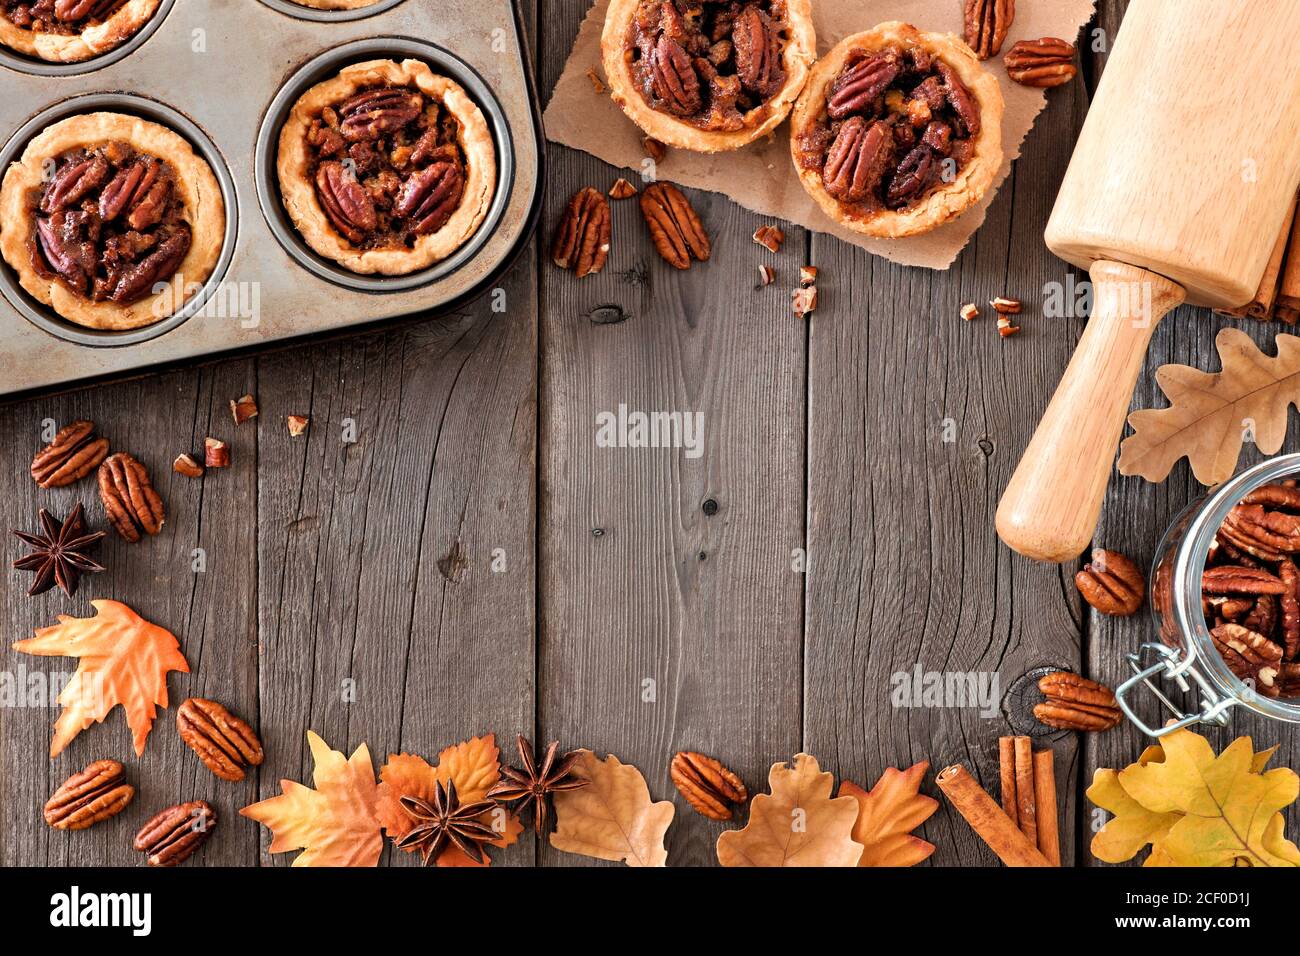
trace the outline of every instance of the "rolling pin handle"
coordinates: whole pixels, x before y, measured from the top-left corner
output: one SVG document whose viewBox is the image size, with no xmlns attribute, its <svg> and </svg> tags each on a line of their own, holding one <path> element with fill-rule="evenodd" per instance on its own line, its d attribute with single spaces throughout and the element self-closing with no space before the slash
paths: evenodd
<svg viewBox="0 0 1300 956">
<path fill-rule="evenodd" d="M 1121 263 L 1098 259 L 1089 270 L 1093 286 L 1093 310 L 1068 367 L 1000 501 L 996 516 L 996 532 L 1014 550 L 1036 560 L 1059 563 L 1078 557 L 1091 543 L 1134 388 L 1155 326 L 1164 315 L 1184 300 L 1184 288 L 1158 274 Z"/>
</svg>

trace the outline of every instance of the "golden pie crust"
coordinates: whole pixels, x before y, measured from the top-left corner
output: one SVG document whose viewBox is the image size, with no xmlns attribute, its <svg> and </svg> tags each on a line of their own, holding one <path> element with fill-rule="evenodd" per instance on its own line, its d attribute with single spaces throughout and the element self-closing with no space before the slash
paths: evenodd
<svg viewBox="0 0 1300 956">
<path fill-rule="evenodd" d="M 90 26 L 79 34 L 38 33 L 18 26 L 4 17 L 0 17 L 0 44 L 22 54 L 53 62 L 79 62 L 105 53 L 115 48 L 137 33 L 152 18 L 162 0 L 129 0 L 106 20 L 99 24 Z"/>
<path fill-rule="evenodd" d="M 802 185 L 827 215 L 840 224 L 859 233 L 886 238 L 904 237 L 923 233 L 953 219 L 982 199 L 1003 161 L 1000 126 L 1005 105 L 997 79 L 982 66 L 971 48 L 956 35 L 923 32 L 904 22 L 892 21 L 843 39 L 816 63 L 791 115 L 790 140 L 792 158 Z M 883 209 L 868 219 L 852 215 L 824 187 L 821 170 L 805 168 L 800 162 L 800 140 L 805 131 L 825 113 L 828 89 L 841 71 L 849 54 L 855 50 L 878 51 L 889 47 L 920 48 L 942 59 L 958 76 L 971 93 L 980 110 L 980 132 L 972 138 L 974 152 L 952 182 L 933 189 L 919 203 L 896 210 Z"/>
<path fill-rule="evenodd" d="M 49 127 L 30 142 L 19 160 L 9 167 L 0 186 L 0 254 L 15 271 L 25 291 L 69 321 L 93 329 L 121 331 L 148 326 L 171 315 L 199 290 L 212 274 L 223 246 L 226 221 L 223 199 L 214 172 L 184 138 L 161 125 L 133 116 L 106 111 L 69 117 Z M 94 301 L 74 291 L 58 278 L 45 278 L 36 272 L 32 259 L 34 198 L 44 186 L 43 164 L 74 149 L 94 147 L 114 141 L 126 143 L 136 151 L 166 161 L 174 172 L 174 186 L 184 205 L 184 218 L 191 230 L 191 246 L 166 291 L 126 304 L 109 301 Z"/>
<path fill-rule="evenodd" d="M 667 145 L 699 152 L 717 152 L 737 149 L 774 130 L 786 117 L 808 78 L 810 67 L 816 58 L 816 38 L 811 16 L 811 0 L 787 0 L 788 35 L 782 58 L 787 80 L 774 95 L 744 115 L 745 128 L 733 131 L 706 130 L 678 117 L 656 110 L 645 101 L 632 74 L 632 54 L 626 43 L 627 33 L 641 0 L 611 0 L 606 16 L 601 39 L 602 61 L 613 99 L 634 122 L 651 137 Z"/>
<path fill-rule="evenodd" d="M 494 195 L 496 180 L 496 156 L 491 134 L 481 110 L 455 81 L 435 74 L 423 61 L 408 59 L 400 63 L 390 60 L 367 61 L 344 68 L 336 77 L 309 88 L 295 104 L 282 129 L 279 140 L 277 170 L 283 204 L 301 235 L 313 250 L 358 274 L 401 275 L 424 269 L 458 250 L 482 224 Z M 465 159 L 465 186 L 459 206 L 439 230 L 417 238 L 412 249 L 363 249 L 354 245 L 336 229 L 321 206 L 310 171 L 313 155 L 306 138 L 312 121 L 325 107 L 335 105 L 365 89 L 383 85 L 412 87 L 439 101 L 459 122 L 459 145 Z"/>
</svg>

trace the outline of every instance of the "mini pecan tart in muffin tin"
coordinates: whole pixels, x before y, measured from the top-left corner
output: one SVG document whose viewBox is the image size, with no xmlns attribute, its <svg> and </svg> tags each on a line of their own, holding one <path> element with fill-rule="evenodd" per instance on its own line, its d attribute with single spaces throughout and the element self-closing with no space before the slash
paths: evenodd
<svg viewBox="0 0 1300 956">
<path fill-rule="evenodd" d="M 998 83 L 961 39 L 949 34 L 924 33 L 905 23 L 891 22 L 844 39 L 816 64 L 792 114 L 790 150 L 802 185 L 832 219 L 857 232 L 880 237 L 901 237 L 922 233 L 952 219 L 981 200 L 1002 163 L 1001 122 L 1004 106 Z"/>
<path fill-rule="evenodd" d="M 208 281 L 218 260 L 225 232 L 225 208 L 215 175 L 184 138 L 161 125 L 124 113 L 98 112 L 73 116 L 57 122 L 32 139 L 19 159 L 6 171 L 0 191 L 0 252 L 27 292 L 70 322 L 94 329 L 127 330 L 149 325 L 173 314 Z"/>
<path fill-rule="evenodd" d="M 137 33 L 157 11 L 162 0 L 0 0 L 0 44 L 20 53 L 53 62 L 78 62 L 110 51 Z"/>
<path fill-rule="evenodd" d="M 313 86 L 296 102 L 280 132 L 277 165 L 282 200 L 299 233 L 312 249 L 355 273 L 401 275 L 424 269 L 453 253 L 471 237 L 485 219 L 496 186 L 496 155 L 484 114 L 456 82 L 434 73 L 423 61 L 374 60 L 346 67 L 334 78 Z"/>
<path fill-rule="evenodd" d="M 784 120 L 805 82 L 817 48 L 808 0 L 612 0 L 606 15 L 601 42 L 604 68 L 616 103 L 651 137 L 672 146 L 703 152 L 737 149 L 771 131 Z"/>
</svg>

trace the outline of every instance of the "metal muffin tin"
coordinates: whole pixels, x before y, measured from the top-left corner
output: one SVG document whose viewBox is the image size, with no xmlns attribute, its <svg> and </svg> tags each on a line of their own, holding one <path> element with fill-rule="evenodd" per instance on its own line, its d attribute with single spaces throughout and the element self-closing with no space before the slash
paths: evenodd
<svg viewBox="0 0 1300 956">
<path fill-rule="evenodd" d="M 357 10 L 322 11 L 281 0 L 165 0 L 144 35 L 102 57 L 64 68 L 0 54 L 0 81 L 6 94 L 0 101 L 0 161 L 6 169 L 38 132 L 67 115 L 105 109 L 142 115 L 183 135 L 208 162 L 219 181 L 227 207 L 225 242 L 213 277 L 179 314 L 138 330 L 105 333 L 68 323 L 22 290 L 11 267 L 0 261 L 0 395 L 92 378 L 445 307 L 479 293 L 507 266 L 535 223 L 540 199 L 541 135 L 536 99 L 527 74 L 520 22 L 512 0 L 385 0 Z M 306 247 L 282 208 L 275 167 L 279 128 L 304 89 L 361 60 L 418 58 L 460 83 L 485 113 L 497 152 L 498 184 L 488 215 L 464 248 L 426 270 L 405 276 L 384 277 L 355 275 Z"/>
</svg>

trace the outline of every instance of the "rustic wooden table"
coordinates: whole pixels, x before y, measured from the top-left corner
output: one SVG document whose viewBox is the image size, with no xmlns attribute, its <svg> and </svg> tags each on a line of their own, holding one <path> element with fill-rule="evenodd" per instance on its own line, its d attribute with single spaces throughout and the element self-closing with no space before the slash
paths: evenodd
<svg viewBox="0 0 1300 956">
<path fill-rule="evenodd" d="M 1064 665 L 1114 684 L 1124 673 L 1121 654 L 1151 633 L 1146 616 L 1118 622 L 1088 612 L 1071 584 L 1074 568 L 1037 565 L 1010 553 L 993 533 L 994 506 L 1068 358 L 1083 322 L 1040 315 L 1042 289 L 1072 274 L 1043 247 L 1041 233 L 1105 55 L 1085 53 L 1082 78 L 1054 92 L 977 236 L 947 273 L 901 268 L 824 237 L 789 228 L 774 287 L 755 287 L 757 217 L 716 194 L 691 194 L 715 243 L 712 262 L 678 274 L 643 241 L 635 203 L 614 203 L 615 247 L 603 274 L 579 282 L 548 264 L 544 245 L 568 195 L 586 183 L 608 188 L 617 171 L 559 146 L 550 149 L 543 231 L 502 282 L 504 312 L 488 296 L 449 316 L 0 406 L 0 494 L 6 527 L 30 527 L 40 505 L 60 512 L 94 496 L 92 482 L 44 493 L 25 474 L 43 421 L 87 418 L 149 465 L 170 511 L 165 533 L 138 546 L 109 540 L 100 554 L 109 568 L 71 601 L 56 592 L 28 600 L 15 572 L 0 592 L 0 617 L 13 641 L 64 613 L 88 616 L 90 597 L 118 597 L 179 635 L 193 673 L 171 677 L 172 702 L 208 695 L 257 721 L 268 760 L 239 786 L 217 780 L 184 750 L 166 710 L 138 760 L 120 714 L 84 733 L 54 762 L 47 758 L 52 710 L 0 709 L 0 863 L 138 865 L 129 837 L 151 811 L 169 802 L 204 797 L 225 817 L 200 858 L 204 864 L 288 865 L 292 855 L 267 855 L 268 833 L 234 811 L 278 791 L 280 778 L 310 780 L 307 728 L 347 751 L 366 741 L 377 760 L 400 749 L 428 755 L 470 735 L 493 731 L 507 752 L 516 732 L 613 753 L 643 769 L 655 797 L 679 803 L 668 841 L 670 864 L 710 865 L 720 827 L 686 808 L 667 780 L 670 755 L 683 748 L 715 753 L 761 791 L 770 765 L 804 749 L 837 775 L 869 786 L 886 766 L 965 761 L 996 791 L 996 740 L 1007 721 L 970 709 L 893 707 L 890 676 L 911 670 L 997 672 L 1003 689 L 1036 665 Z M 1094 767 L 1127 764 L 1144 743 L 1126 726 L 1103 736 L 1054 735 L 1066 861 L 1084 864 L 1097 815 L 1081 796 Z M 1199 490 L 1182 465 L 1164 485 L 1115 477 L 1096 540 L 1147 562 L 1168 522 Z M 126 760 L 143 794 L 112 823 L 73 835 L 45 828 L 39 808 L 66 775 L 104 755 Z M 705 445 L 698 459 L 677 450 L 596 448 L 595 415 L 619 408 L 703 412 Z M 556 81 L 588 0 L 548 0 L 544 17 L 527 4 L 540 90 Z M 1217 318 L 1186 308 L 1162 323 L 1147 363 L 1212 364 Z M 996 863 L 965 823 L 945 807 L 921 828 L 939 865 Z M 232 441 L 235 467 L 199 482 L 172 475 L 170 459 L 212 434 Z M 1021 335 L 1002 341 L 989 320 L 961 322 L 959 305 L 1007 293 L 1029 302 Z M 820 307 L 806 322 L 791 316 L 786 288 L 803 263 L 819 266 Z M 497 865 L 580 864 L 528 836 Z M 1295 733 L 1236 715 L 1232 730 L 1293 748 Z M 6 671 L 72 669 L 73 663 L 3 650 Z M 251 391 L 263 418 L 235 429 L 226 402 Z M 1101 0 L 1095 25 L 1113 37 L 1124 2 Z M 291 440 L 282 424 L 287 412 L 311 415 L 309 435 Z M 1160 404 L 1149 373 L 1139 385 L 1138 406 Z M 412 858 L 386 850 L 385 861 L 410 866 Z M 1277 329 L 1247 326 L 1261 344 Z"/>
</svg>

